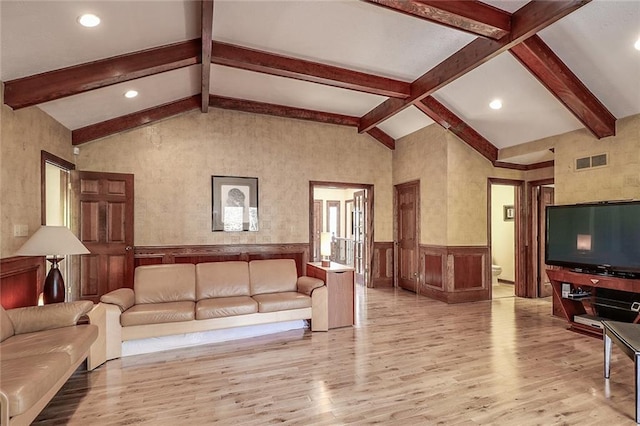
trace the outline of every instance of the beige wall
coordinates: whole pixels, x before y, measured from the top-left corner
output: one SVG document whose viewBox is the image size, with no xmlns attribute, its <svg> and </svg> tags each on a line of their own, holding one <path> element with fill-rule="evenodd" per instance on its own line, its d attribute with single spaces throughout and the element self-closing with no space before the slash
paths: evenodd
<svg viewBox="0 0 640 426">
<path fill-rule="evenodd" d="M 2 102 L 0 117 L 0 163 L 1 167 L 0 184 L 0 236 L 0 258 L 13 256 L 15 251 L 26 241 L 27 237 L 13 237 L 14 225 L 27 225 L 29 236 L 35 232 L 41 223 L 41 191 L 40 174 L 41 150 L 47 151 L 70 162 L 74 162 L 71 140 L 71 132 L 65 128 L 39 109 L 34 107 L 13 111 Z"/>
<path fill-rule="evenodd" d="M 555 204 L 570 204 L 580 202 L 627 199 L 640 199 L 640 114 L 618 120 L 616 127 L 616 136 L 606 138 L 598 140 L 584 130 L 574 131 L 555 138 Z M 575 159 L 607 152 L 609 156 L 609 165 L 605 167 L 575 171 Z"/>
<path fill-rule="evenodd" d="M 420 179 L 420 202 L 421 206 L 420 221 L 421 232 L 420 243 L 431 245 L 468 246 L 487 245 L 487 186 L 489 177 L 496 177 L 508 179 L 523 179 L 524 173 L 520 171 L 496 168 L 476 151 L 451 133 L 434 124 L 397 141 L 393 157 L 393 185 Z"/>
<path fill-rule="evenodd" d="M 396 185 L 416 180 L 420 181 L 420 244 L 447 245 L 447 159 L 448 155 L 447 146 L 447 131 L 436 125 L 431 125 L 396 141 L 396 148 L 393 152 L 393 184 Z"/>
<path fill-rule="evenodd" d="M 392 239 L 392 206 L 391 151 L 367 135 L 359 135 L 354 128 L 215 109 L 206 114 L 194 112 L 81 146 L 78 162 L 79 169 L 129 173 L 135 174 L 135 244 L 140 246 L 155 245 L 286 243 L 305 243 L 309 241 L 309 180 L 373 184 L 375 195 L 375 241 L 388 241 Z M 258 177 L 259 181 L 259 232 L 211 232 L 211 175 Z"/>
</svg>

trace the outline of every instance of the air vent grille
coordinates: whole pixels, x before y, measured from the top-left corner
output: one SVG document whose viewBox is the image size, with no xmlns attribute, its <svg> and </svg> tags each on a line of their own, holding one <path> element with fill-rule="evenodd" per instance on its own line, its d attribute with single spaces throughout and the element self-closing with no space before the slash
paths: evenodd
<svg viewBox="0 0 640 426">
<path fill-rule="evenodd" d="M 602 167 L 607 166 L 608 162 L 608 156 L 607 152 L 602 154 L 599 154 L 587 157 L 577 158 L 575 161 L 575 171 L 583 170 L 591 168 Z"/>
</svg>

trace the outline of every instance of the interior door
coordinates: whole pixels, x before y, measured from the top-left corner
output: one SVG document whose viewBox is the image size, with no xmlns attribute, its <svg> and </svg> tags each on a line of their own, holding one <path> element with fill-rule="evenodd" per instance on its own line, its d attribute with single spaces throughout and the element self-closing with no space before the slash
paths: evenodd
<svg viewBox="0 0 640 426">
<path fill-rule="evenodd" d="M 419 183 L 418 181 L 400 185 L 396 185 L 396 195 L 397 241 L 397 280 L 398 286 L 404 289 L 416 292 L 418 291 L 418 217 L 419 195 Z"/>
<path fill-rule="evenodd" d="M 538 227 L 539 230 L 538 235 L 538 252 L 539 268 L 538 281 L 539 297 L 547 297 L 552 295 L 552 288 L 551 283 L 545 271 L 553 268 L 546 265 L 545 262 L 545 251 L 546 235 L 545 231 L 546 213 L 546 207 L 554 204 L 554 187 L 540 187 L 538 207 L 539 209 L 538 216 L 539 220 Z"/>
<path fill-rule="evenodd" d="M 352 223 L 354 246 L 354 257 L 355 279 L 356 283 L 364 285 L 366 272 L 365 264 L 366 254 L 365 244 L 366 234 L 366 190 L 358 191 L 353 194 L 353 225 Z"/>
<path fill-rule="evenodd" d="M 314 262 L 318 262 L 321 260 L 320 249 L 320 235 L 322 231 L 323 223 L 323 217 L 322 200 L 314 200 L 313 205 L 314 212 L 313 213 L 313 217 L 312 254 L 312 258 Z"/>
<path fill-rule="evenodd" d="M 80 299 L 89 300 L 97 303 L 101 295 L 121 287 L 133 287 L 134 257 L 133 247 L 134 235 L 134 175 L 128 174 L 78 171 L 72 173 L 72 183 L 78 206 L 80 239 L 92 254 L 82 256 L 80 263 Z"/>
</svg>

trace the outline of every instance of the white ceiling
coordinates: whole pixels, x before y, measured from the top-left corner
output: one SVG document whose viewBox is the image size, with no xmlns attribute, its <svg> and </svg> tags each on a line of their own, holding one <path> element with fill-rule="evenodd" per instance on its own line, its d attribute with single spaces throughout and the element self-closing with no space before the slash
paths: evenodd
<svg viewBox="0 0 640 426">
<path fill-rule="evenodd" d="M 411 82 L 473 40 L 472 35 L 360 1 L 326 0 L 254 1 L 216 0 L 214 6 L 213 39 L 219 41 L 405 81 Z M 1 0 L 1 62 L 0 77 L 3 81 L 200 37 L 200 3 L 196 1 L 35 1 Z M 632 47 L 640 37 L 640 1 L 614 0 L 594 0 L 539 33 L 543 40 L 618 119 L 640 113 L 640 52 Z M 436 92 L 433 96 L 498 148 L 510 147 L 584 127 L 581 123 L 507 51 Z M 142 78 L 42 104 L 41 108 L 71 130 L 200 93 L 200 65 L 190 67 Z M 210 94 L 361 117 L 384 101 L 386 97 L 215 65 L 211 67 Z M 435 122 L 413 106 L 379 124 L 380 128 L 395 140 Z M 89 29 L 79 26 L 75 19 L 83 12 L 95 13 L 102 18 L 101 26 Z M 491 0 L 484 3 L 513 13 L 528 1 Z M 498 111 L 491 110 L 487 105 L 495 97 L 503 99 L 504 107 Z M 121 96 L 131 87 L 141 94 L 132 101 Z M 513 158 L 513 162 L 532 162 L 529 158 Z"/>
</svg>

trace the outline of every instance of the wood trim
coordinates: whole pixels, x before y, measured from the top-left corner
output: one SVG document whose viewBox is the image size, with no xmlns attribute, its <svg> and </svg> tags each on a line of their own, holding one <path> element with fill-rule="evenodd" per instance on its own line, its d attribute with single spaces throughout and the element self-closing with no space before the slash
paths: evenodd
<svg viewBox="0 0 640 426">
<path fill-rule="evenodd" d="M 535 35 L 512 47 L 509 52 L 526 68 L 579 120 L 583 123 L 588 130 L 598 138 L 606 137 L 615 135 L 616 125 L 616 119 L 613 115 L 562 61 L 538 35 Z"/>
<path fill-rule="evenodd" d="M 539 169 L 543 168 L 554 167 L 554 160 L 547 161 L 524 165 L 499 161 L 494 161 L 493 163 L 494 167 L 510 169 L 524 171 Z"/>
<path fill-rule="evenodd" d="M 394 268 L 393 270 L 394 261 L 393 257 L 394 251 L 394 245 L 392 241 L 387 242 L 373 242 L 373 262 L 371 282 L 372 282 L 371 287 L 377 288 L 384 287 L 393 287 Z"/>
<path fill-rule="evenodd" d="M 15 256 L 12 257 L 0 259 L 0 303 L 6 309 L 28 306 L 34 306 L 38 304 L 38 298 L 43 289 L 43 285 L 45 277 L 45 256 Z"/>
<path fill-rule="evenodd" d="M 200 39 L 194 39 L 131 53 L 60 69 L 5 82 L 4 103 L 15 109 L 23 108 L 123 82 L 172 70 L 200 63 L 201 45 Z"/>
<path fill-rule="evenodd" d="M 221 42 L 214 41 L 211 60 L 214 64 L 221 65 L 283 77 L 305 81 L 368 93 L 387 97 L 404 98 L 408 97 L 410 93 L 410 83 L 333 66 L 248 48 Z"/>
<path fill-rule="evenodd" d="M 239 244 L 217 245 L 188 245 L 166 246 L 143 246 L 135 247 L 134 252 L 135 266 L 155 264 L 194 263 L 213 262 L 234 260 L 247 261 L 262 259 L 295 259 L 298 276 L 304 275 L 309 257 L 310 249 L 308 243 L 287 243 L 285 244 Z"/>
<path fill-rule="evenodd" d="M 194 96 L 147 109 L 91 125 L 78 129 L 72 131 L 72 145 L 78 145 L 124 131 L 129 130 L 157 121 L 193 110 L 201 107 L 200 95 Z"/>
<path fill-rule="evenodd" d="M 358 130 L 361 134 L 374 127 L 418 101 L 423 99 L 455 80 L 502 53 L 586 4 L 587 0 L 550 1 L 531 1 L 517 11 L 512 16 L 512 32 L 498 41 L 480 38 L 476 39 L 414 81 L 411 85 L 411 97 L 404 99 L 390 98 L 364 115 L 361 119 Z"/>
<path fill-rule="evenodd" d="M 498 40 L 508 34 L 511 28 L 511 15 L 507 12 L 479 2 L 460 1 L 424 0 L 364 0 L 369 3 L 374 4 L 412 16 L 416 17 L 475 35 Z"/>
<path fill-rule="evenodd" d="M 490 251 L 488 246 L 454 246 L 420 245 L 420 294 L 448 303 L 459 303 L 483 300 L 490 300 L 491 272 Z"/>
<path fill-rule="evenodd" d="M 68 171 L 75 170 L 75 164 L 72 163 L 62 158 L 41 149 L 41 167 L 40 171 L 41 189 L 41 224 L 46 226 L 46 163 L 52 164 L 60 168 Z"/>
</svg>

